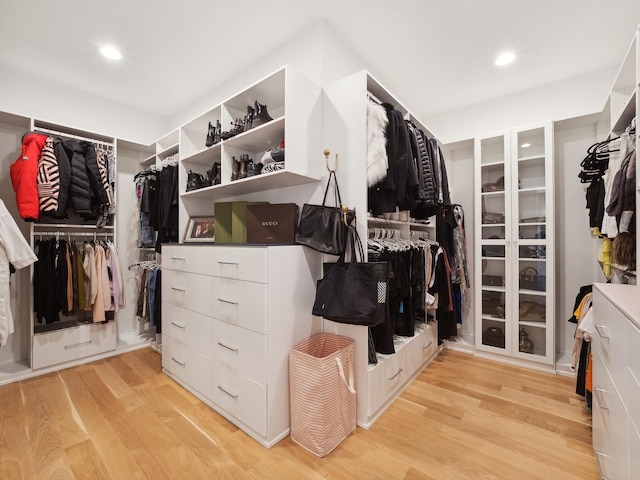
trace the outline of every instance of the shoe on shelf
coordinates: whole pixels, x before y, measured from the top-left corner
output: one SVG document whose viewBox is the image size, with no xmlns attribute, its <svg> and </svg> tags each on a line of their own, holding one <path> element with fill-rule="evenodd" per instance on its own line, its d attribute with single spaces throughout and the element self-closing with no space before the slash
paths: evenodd
<svg viewBox="0 0 640 480">
<path fill-rule="evenodd" d="M 215 128 L 211 122 L 209 122 L 208 125 L 208 132 L 206 138 L 206 144 L 205 142 L 206 147 L 208 147 L 212 146 L 215 142 L 215 135 L 216 131 Z"/>
<path fill-rule="evenodd" d="M 240 162 L 236 159 L 235 155 L 233 158 L 232 156 L 232 169 L 231 180 L 233 181 L 238 180 L 239 176 Z"/>
<path fill-rule="evenodd" d="M 259 103 L 256 100 L 254 104 L 255 110 L 253 122 L 253 127 L 258 126 L 273 120 L 269 114 L 267 110 L 267 106 Z"/>
</svg>

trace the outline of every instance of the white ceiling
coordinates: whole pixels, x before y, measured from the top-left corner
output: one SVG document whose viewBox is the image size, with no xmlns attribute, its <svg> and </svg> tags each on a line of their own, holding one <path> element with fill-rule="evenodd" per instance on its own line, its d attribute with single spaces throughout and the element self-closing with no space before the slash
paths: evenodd
<svg viewBox="0 0 640 480">
<path fill-rule="evenodd" d="M 322 19 L 360 55 L 371 72 L 397 72 L 393 90 L 399 98 L 410 98 L 416 115 L 427 116 L 620 64 L 640 21 L 640 0 L 355 0 L 225 0 L 124 0 L 88 1 L 0 0 L 0 64 L 163 116 L 171 116 L 269 52 Z M 107 42 L 117 45 L 125 57 L 120 63 L 106 62 L 98 53 L 98 47 Z M 496 54 L 510 48 L 519 56 L 514 64 L 498 69 L 492 64 Z"/>
</svg>

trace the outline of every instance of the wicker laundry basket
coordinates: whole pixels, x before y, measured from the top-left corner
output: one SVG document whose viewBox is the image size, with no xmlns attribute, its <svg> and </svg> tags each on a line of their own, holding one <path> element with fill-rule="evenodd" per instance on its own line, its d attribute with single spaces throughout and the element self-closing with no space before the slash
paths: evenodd
<svg viewBox="0 0 640 480">
<path fill-rule="evenodd" d="M 290 351 L 289 364 L 291 422 L 291 438 L 295 442 L 319 457 L 325 456 L 337 447 L 356 427 L 356 394 L 354 386 L 354 370 L 355 348 L 353 340 L 346 337 L 321 332 L 294 346 Z"/>
</svg>

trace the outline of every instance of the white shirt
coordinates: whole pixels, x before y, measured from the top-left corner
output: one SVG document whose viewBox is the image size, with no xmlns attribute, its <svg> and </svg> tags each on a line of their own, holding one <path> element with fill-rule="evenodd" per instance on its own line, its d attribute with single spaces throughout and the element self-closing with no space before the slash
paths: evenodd
<svg viewBox="0 0 640 480">
<path fill-rule="evenodd" d="M 8 336 L 14 332 L 14 325 L 13 318 L 10 306 L 10 275 L 9 262 L 17 269 L 23 268 L 37 261 L 37 257 L 25 239 L 1 198 L 0 200 L 0 346 L 6 345 L 8 340 Z"/>
</svg>

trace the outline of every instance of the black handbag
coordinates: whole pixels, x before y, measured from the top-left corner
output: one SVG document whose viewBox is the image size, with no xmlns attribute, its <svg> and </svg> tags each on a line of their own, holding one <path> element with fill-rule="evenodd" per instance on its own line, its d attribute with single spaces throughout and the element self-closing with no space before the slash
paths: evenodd
<svg viewBox="0 0 640 480">
<path fill-rule="evenodd" d="M 495 326 L 492 326 L 485 329 L 482 334 L 482 344 L 492 346 L 498 348 L 505 348 L 505 335 L 503 330 L 499 327 Z"/>
<path fill-rule="evenodd" d="M 309 247 L 322 253 L 334 255 L 342 255 L 345 250 L 348 229 L 355 217 L 355 211 L 343 208 L 335 171 L 331 170 L 324 194 L 322 205 L 304 204 L 302 210 L 298 231 L 295 238 L 295 242 Z M 325 205 L 327 195 L 332 177 L 335 185 L 334 194 L 336 206 L 332 207 Z"/>
<path fill-rule="evenodd" d="M 370 326 L 375 325 L 377 320 L 378 302 L 378 285 L 376 267 L 373 263 L 359 262 L 356 250 L 356 242 L 360 243 L 355 227 L 351 225 L 348 229 L 347 246 L 336 263 L 332 265 L 323 278 L 317 282 L 316 296 L 312 311 L 313 315 L 320 316 L 336 322 Z M 346 253 L 350 254 L 350 261 L 346 263 L 345 258 Z"/>
</svg>

